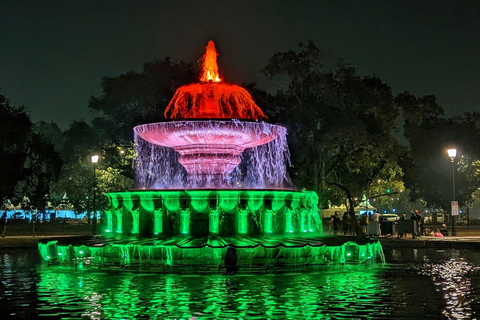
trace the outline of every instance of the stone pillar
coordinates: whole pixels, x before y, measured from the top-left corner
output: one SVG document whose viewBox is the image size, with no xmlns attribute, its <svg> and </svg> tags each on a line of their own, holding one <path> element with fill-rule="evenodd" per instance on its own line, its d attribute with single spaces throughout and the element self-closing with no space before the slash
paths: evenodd
<svg viewBox="0 0 480 320">
<path fill-rule="evenodd" d="M 155 235 L 164 233 L 163 232 L 163 210 L 161 209 L 157 209 L 153 211 L 154 221 L 154 227 L 153 232 Z"/>
<path fill-rule="evenodd" d="M 140 209 L 138 208 L 136 209 L 131 211 L 132 213 L 133 222 L 132 225 L 132 233 L 135 234 L 139 234 L 139 221 Z"/>
<path fill-rule="evenodd" d="M 188 208 L 184 210 L 181 210 L 180 215 L 180 233 L 182 234 L 189 235 L 190 233 L 190 211 Z"/>
<path fill-rule="evenodd" d="M 123 209 L 121 208 L 119 208 L 115 210 L 116 218 L 116 233 L 122 234 L 122 229 Z"/>
</svg>

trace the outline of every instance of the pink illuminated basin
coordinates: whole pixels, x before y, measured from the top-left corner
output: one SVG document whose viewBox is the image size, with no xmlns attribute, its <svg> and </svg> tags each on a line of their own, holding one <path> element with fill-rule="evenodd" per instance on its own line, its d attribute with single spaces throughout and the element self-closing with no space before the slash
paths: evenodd
<svg viewBox="0 0 480 320">
<path fill-rule="evenodd" d="M 240 155 L 245 149 L 265 144 L 273 140 L 282 132 L 286 130 L 284 127 L 263 122 L 234 120 L 183 120 L 139 125 L 133 130 L 143 139 L 153 144 L 172 148 L 180 154 L 179 161 L 185 168 L 189 174 L 202 175 L 215 175 L 230 173 L 240 162 Z"/>
</svg>

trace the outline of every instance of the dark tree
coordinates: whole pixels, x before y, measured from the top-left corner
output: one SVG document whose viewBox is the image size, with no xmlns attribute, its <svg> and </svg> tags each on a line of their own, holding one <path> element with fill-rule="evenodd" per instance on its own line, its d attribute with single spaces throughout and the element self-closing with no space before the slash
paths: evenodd
<svg viewBox="0 0 480 320">
<path fill-rule="evenodd" d="M 410 145 L 410 152 L 402 157 L 400 163 L 405 173 L 404 179 L 406 187 L 410 189 L 412 199 L 422 198 L 430 206 L 449 210 L 451 201 L 453 197 L 452 176 L 453 167 L 447 154 L 447 149 L 455 147 L 458 151 L 455 166 L 456 198 L 462 206 L 471 201 L 472 193 L 480 187 L 480 180 L 478 176 L 480 153 L 480 139 L 479 114 L 468 114 L 461 117 L 447 118 L 443 116 L 443 110 L 438 105 L 434 96 L 429 96 L 417 98 L 408 93 L 402 93 L 396 97 L 396 103 L 403 112 L 404 118 L 404 133 Z"/>
<path fill-rule="evenodd" d="M 54 151 L 60 152 L 62 151 L 64 144 L 63 132 L 56 123 L 52 122 L 49 123 L 42 121 L 34 124 L 33 128 L 34 132 L 42 137 L 42 139 L 54 145 Z"/>
<path fill-rule="evenodd" d="M 2 149 L 0 153 L 0 195 L 2 202 L 9 198 L 14 204 L 22 202 L 25 196 L 28 200 L 29 209 L 44 209 L 52 186 L 58 177 L 62 164 L 59 153 L 54 150 L 53 144 L 41 135 L 34 132 L 32 123 L 25 107 L 14 107 L 10 105 L 10 101 L 0 94 L 0 118 L 2 122 L 0 129 L 0 145 Z"/>
<path fill-rule="evenodd" d="M 83 120 L 72 122 L 69 128 L 64 133 L 64 146 L 62 150 L 62 157 L 66 163 L 76 162 L 78 158 L 87 157 L 91 154 L 91 152 L 101 148 L 100 138 L 97 133 L 94 127 Z"/>
<path fill-rule="evenodd" d="M 27 153 L 30 143 L 32 128 L 32 123 L 25 107 L 15 107 L 10 105 L 10 101 L 4 95 L 0 94 L 0 117 L 2 125 L 0 127 L 0 146 L 1 150 L 0 155 L 0 205 L 3 205 L 6 199 L 12 199 L 19 181 L 25 177 L 25 173 L 24 168 L 27 157 Z"/>
<path fill-rule="evenodd" d="M 192 64 L 188 64 L 181 61 L 175 62 L 168 58 L 163 60 L 157 60 L 144 64 L 142 72 L 131 72 L 115 77 L 105 77 L 102 81 L 103 94 L 99 97 L 92 97 L 89 106 L 94 110 L 100 111 L 104 114 L 94 120 L 93 125 L 102 134 L 102 138 L 109 139 L 113 142 L 119 142 L 132 141 L 133 135 L 133 127 L 139 124 L 162 121 L 164 111 L 175 91 L 179 86 L 194 82 L 197 78 L 197 73 Z"/>
<path fill-rule="evenodd" d="M 391 134 L 395 126 L 394 122 L 398 112 L 389 86 L 376 77 L 359 77 L 351 66 L 340 61 L 332 65 L 329 61 L 329 56 L 318 48 L 311 41 L 306 45 L 300 45 L 301 52 L 288 51 L 275 54 L 263 71 L 284 86 L 270 101 L 272 108 L 266 112 L 271 118 L 286 125 L 289 131 L 289 140 L 294 166 L 291 172 L 294 181 L 298 186 L 318 191 L 322 207 L 327 206 L 329 200 L 334 202 L 346 196 L 352 219 L 354 219 L 355 196 L 360 197 L 367 192 L 376 178 L 389 162 L 395 162 L 398 148 L 398 144 Z"/>
<path fill-rule="evenodd" d="M 54 184 L 58 179 L 63 163 L 59 152 L 55 151 L 55 148 L 53 144 L 40 135 L 32 133 L 30 143 L 27 152 L 27 157 L 24 170 L 24 177 L 20 184 L 20 194 L 28 198 L 28 205 L 25 209 L 29 210 L 38 209 L 36 210 L 44 211 L 48 202 L 50 201 L 52 188 Z"/>
</svg>

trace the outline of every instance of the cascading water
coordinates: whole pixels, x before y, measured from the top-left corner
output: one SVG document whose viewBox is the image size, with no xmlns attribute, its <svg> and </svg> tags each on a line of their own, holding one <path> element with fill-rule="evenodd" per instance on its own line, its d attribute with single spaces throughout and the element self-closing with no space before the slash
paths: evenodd
<svg viewBox="0 0 480 320">
<path fill-rule="evenodd" d="M 202 121 L 176 121 L 164 123 L 142 125 L 135 128 L 135 147 L 136 157 L 134 163 L 138 189 L 173 189 L 196 188 L 233 188 L 262 189 L 271 188 L 276 189 L 291 188 L 292 184 L 288 176 L 287 167 L 290 163 L 290 156 L 287 143 L 286 131 L 283 127 L 262 122 L 244 122 L 236 120 L 230 122 L 206 120 Z M 216 165 L 198 169 L 193 168 L 189 174 L 179 160 L 179 155 L 170 147 L 160 146 L 146 142 L 141 136 L 146 136 L 153 131 L 156 136 L 171 136 L 173 132 L 181 132 L 181 136 L 186 139 L 184 132 L 195 132 L 195 136 L 200 132 L 205 135 L 227 135 L 231 132 L 248 132 L 248 139 L 259 141 L 275 135 L 275 139 L 264 144 L 245 149 L 239 156 L 239 164 L 228 171 L 218 173 Z M 199 166 L 205 167 L 204 149 L 195 156 Z M 209 154 L 217 159 L 222 151 L 213 146 Z M 209 142 L 202 141 L 194 146 L 205 145 Z M 172 147 L 176 142 L 171 142 Z M 220 156 L 224 156 L 223 152 Z"/>
<path fill-rule="evenodd" d="M 286 169 L 291 164 L 287 141 L 287 132 L 284 127 L 263 121 L 266 117 L 245 89 L 222 81 L 218 73 L 215 45 L 210 41 L 203 59 L 201 82 L 179 87 L 164 113 L 168 121 L 139 125 L 134 128 L 136 157 L 134 163 L 137 179 L 136 189 L 129 192 L 112 192 L 107 194 L 110 202 L 105 219 L 105 238 L 73 242 L 68 239 L 40 242 L 39 247 L 44 260 L 60 262 L 77 262 L 79 267 L 95 266 L 104 267 L 165 268 L 169 272 L 176 266 L 199 268 L 204 267 L 223 267 L 230 269 L 240 267 L 289 267 L 301 265 L 340 263 L 362 263 L 383 259 L 380 243 L 355 244 L 350 242 L 328 247 L 322 239 L 322 226 L 317 207 L 318 197 L 315 192 L 294 189 Z"/>
</svg>

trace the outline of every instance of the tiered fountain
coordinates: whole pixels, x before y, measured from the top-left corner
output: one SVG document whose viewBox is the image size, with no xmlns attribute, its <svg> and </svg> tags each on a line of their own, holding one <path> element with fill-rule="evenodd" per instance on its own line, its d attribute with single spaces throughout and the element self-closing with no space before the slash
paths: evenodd
<svg viewBox="0 0 480 320">
<path fill-rule="evenodd" d="M 167 269 L 171 271 L 173 267 L 194 268 L 209 267 L 286 267 L 317 264 L 373 261 L 382 255 L 380 244 L 375 242 L 359 245 L 344 241 L 335 245 L 326 245 L 322 237 L 322 227 L 317 206 L 318 198 L 315 192 L 295 190 L 288 177 L 289 154 L 284 127 L 262 121 L 267 118 L 247 91 L 239 86 L 223 82 L 220 78 L 216 61 L 217 55 L 214 44 L 210 41 L 203 59 L 201 82 L 179 87 L 164 113 L 167 121 L 140 125 L 134 128 L 136 156 L 134 163 L 137 176 L 137 191 L 107 193 L 110 203 L 106 213 L 105 237 L 74 242 L 70 239 L 43 241 L 39 246 L 42 257 L 47 261 L 65 262 L 74 261 L 78 266 L 126 267 Z"/>
</svg>

